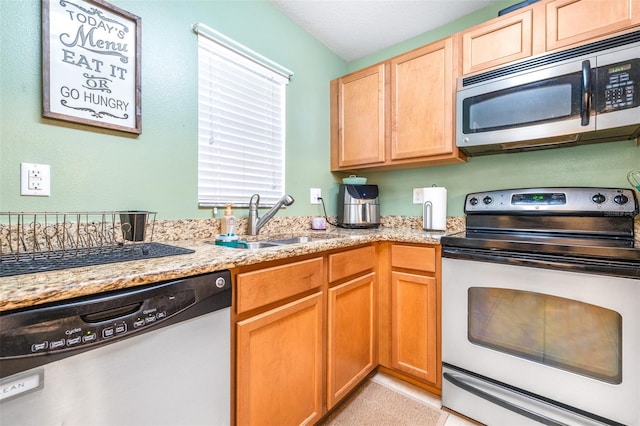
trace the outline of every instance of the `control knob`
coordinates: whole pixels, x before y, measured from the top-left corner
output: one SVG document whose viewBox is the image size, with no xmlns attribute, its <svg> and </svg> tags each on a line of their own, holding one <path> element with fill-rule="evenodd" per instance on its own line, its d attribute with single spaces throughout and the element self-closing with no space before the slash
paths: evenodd
<svg viewBox="0 0 640 426">
<path fill-rule="evenodd" d="M 623 194 L 619 194 L 614 197 L 614 202 L 617 204 L 622 205 L 626 204 L 629 200 L 628 197 Z"/>
<path fill-rule="evenodd" d="M 606 201 L 606 197 L 603 195 L 599 193 L 592 196 L 592 200 L 594 203 L 601 204 L 605 202 Z"/>
<path fill-rule="evenodd" d="M 476 197 L 472 197 L 469 201 L 469 203 L 473 206 L 477 205 L 478 203 L 478 199 Z"/>
<path fill-rule="evenodd" d="M 492 203 L 493 201 L 493 199 L 489 196 L 485 196 L 483 199 L 483 203 L 486 205 L 488 205 Z"/>
<path fill-rule="evenodd" d="M 225 287 L 226 281 L 224 278 L 220 277 L 218 277 L 215 282 L 216 287 L 221 288 Z"/>
</svg>

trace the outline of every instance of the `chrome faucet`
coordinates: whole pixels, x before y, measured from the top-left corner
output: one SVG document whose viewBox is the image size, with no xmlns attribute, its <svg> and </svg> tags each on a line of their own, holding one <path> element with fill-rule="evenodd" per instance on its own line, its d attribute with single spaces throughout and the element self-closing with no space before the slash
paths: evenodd
<svg viewBox="0 0 640 426">
<path fill-rule="evenodd" d="M 294 203 L 294 198 L 289 195 L 285 195 L 279 200 L 276 203 L 273 207 L 260 218 L 258 215 L 258 206 L 260 198 L 259 194 L 253 194 L 250 199 L 249 206 L 248 229 L 249 235 L 258 235 L 260 230 L 277 212 L 282 206 L 288 206 Z"/>
</svg>

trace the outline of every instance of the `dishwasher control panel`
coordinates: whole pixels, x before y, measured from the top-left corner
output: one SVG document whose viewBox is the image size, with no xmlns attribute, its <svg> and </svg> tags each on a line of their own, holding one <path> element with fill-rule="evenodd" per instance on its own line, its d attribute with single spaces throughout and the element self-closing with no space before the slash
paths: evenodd
<svg viewBox="0 0 640 426">
<path fill-rule="evenodd" d="M 4 314 L 0 318 L 0 359 L 50 354 L 84 348 L 117 340 L 139 332 L 152 329 L 194 305 L 202 299 L 230 289 L 231 281 L 230 276 L 221 277 L 216 274 L 208 274 L 203 276 L 156 285 L 138 290 L 126 290 L 103 296 L 98 296 L 40 308 Z"/>
</svg>

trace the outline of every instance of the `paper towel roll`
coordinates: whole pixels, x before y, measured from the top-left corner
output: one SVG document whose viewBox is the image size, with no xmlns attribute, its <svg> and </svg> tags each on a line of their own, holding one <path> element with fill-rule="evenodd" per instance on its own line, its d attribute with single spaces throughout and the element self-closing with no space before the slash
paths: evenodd
<svg viewBox="0 0 640 426">
<path fill-rule="evenodd" d="M 424 201 L 423 208 L 423 228 L 426 230 L 435 230 L 442 231 L 446 230 L 447 200 L 447 190 L 443 187 L 431 187 L 427 188 L 423 188 Z"/>
</svg>

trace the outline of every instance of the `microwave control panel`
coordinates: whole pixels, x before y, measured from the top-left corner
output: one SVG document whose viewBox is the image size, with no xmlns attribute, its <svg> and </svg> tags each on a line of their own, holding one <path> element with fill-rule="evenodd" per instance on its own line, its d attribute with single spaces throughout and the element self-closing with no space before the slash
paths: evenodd
<svg viewBox="0 0 640 426">
<path fill-rule="evenodd" d="M 597 67 L 597 77 L 599 92 L 596 97 L 596 111 L 602 113 L 636 107 L 640 105 L 640 59 L 635 59 L 604 66 Z"/>
</svg>

